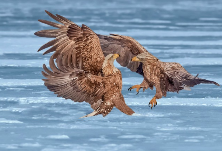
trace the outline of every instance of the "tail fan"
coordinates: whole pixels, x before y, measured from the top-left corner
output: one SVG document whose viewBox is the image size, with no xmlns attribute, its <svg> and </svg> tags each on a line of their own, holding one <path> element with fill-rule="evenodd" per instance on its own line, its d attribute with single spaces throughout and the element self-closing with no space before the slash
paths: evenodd
<svg viewBox="0 0 222 151">
<path fill-rule="evenodd" d="M 189 80 L 183 81 L 183 84 L 187 85 L 185 86 L 193 87 L 193 86 L 201 83 L 210 84 L 214 84 L 218 86 L 220 86 L 217 82 L 204 79 L 198 78 L 193 78 L 195 79 L 191 79 Z"/>
</svg>

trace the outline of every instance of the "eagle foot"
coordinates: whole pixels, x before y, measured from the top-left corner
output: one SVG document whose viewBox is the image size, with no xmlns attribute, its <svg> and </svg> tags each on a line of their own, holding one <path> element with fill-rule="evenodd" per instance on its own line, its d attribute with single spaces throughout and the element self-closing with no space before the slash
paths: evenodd
<svg viewBox="0 0 222 151">
<path fill-rule="evenodd" d="M 131 91 L 131 90 L 136 88 L 137 94 L 135 95 L 139 94 L 139 89 L 140 91 L 141 87 L 140 85 L 135 85 L 131 87 L 127 90 L 130 91 Z"/>
<path fill-rule="evenodd" d="M 149 108 L 151 105 L 151 109 L 152 109 L 154 105 L 154 108 L 157 104 L 156 98 L 155 95 L 149 103 Z"/>
</svg>

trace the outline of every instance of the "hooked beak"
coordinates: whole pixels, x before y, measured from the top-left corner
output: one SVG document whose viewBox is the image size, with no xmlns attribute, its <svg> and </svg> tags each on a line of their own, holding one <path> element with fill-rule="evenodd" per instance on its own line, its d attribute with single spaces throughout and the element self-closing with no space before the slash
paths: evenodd
<svg viewBox="0 0 222 151">
<path fill-rule="evenodd" d="M 121 56 L 118 54 L 114 54 L 113 57 L 115 59 Z"/>
<path fill-rule="evenodd" d="M 132 61 L 140 61 L 136 56 L 132 58 Z"/>
</svg>

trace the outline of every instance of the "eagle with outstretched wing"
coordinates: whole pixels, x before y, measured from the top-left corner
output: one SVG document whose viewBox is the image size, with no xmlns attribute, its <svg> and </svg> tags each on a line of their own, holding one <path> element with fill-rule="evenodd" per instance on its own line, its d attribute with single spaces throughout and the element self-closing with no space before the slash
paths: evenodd
<svg viewBox="0 0 222 151">
<path fill-rule="evenodd" d="M 148 104 L 151 105 L 151 109 L 157 105 L 156 99 L 162 98 L 162 96 L 166 96 L 167 92 L 178 92 L 183 89 L 188 90 L 192 87 L 198 84 L 203 83 L 219 85 L 218 83 L 209 80 L 198 78 L 198 75 L 194 76 L 184 69 L 179 63 L 171 62 L 163 62 L 161 61 L 150 53 L 140 44 L 136 40 L 131 37 L 114 34 L 109 35 L 111 36 L 98 35 L 104 55 L 108 55 L 110 53 L 118 53 L 121 57 L 117 58 L 117 61 L 121 66 L 129 68 L 131 71 L 136 72 L 144 77 L 144 79 L 141 84 L 132 86 L 127 90 L 131 90 L 136 88 L 137 94 L 142 87 L 144 92 L 148 88 L 153 89 L 154 85 L 156 88 L 156 94 Z"/>
<path fill-rule="evenodd" d="M 54 52 L 49 61 L 51 70 L 47 68 L 45 64 L 43 66 L 44 71 L 41 72 L 46 79 L 43 79 L 45 85 L 49 90 L 54 92 L 58 97 L 62 97 L 66 99 L 70 99 L 76 102 L 85 102 L 89 103 L 94 111 L 84 117 L 94 116 L 100 114 L 104 116 L 108 115 L 114 107 L 115 107 L 127 115 L 131 115 L 135 112 L 128 106 L 127 106 L 121 93 L 122 87 L 122 79 L 121 72 L 113 64 L 114 60 L 120 56 L 116 53 L 104 56 L 100 44 L 99 38 L 90 28 L 85 25 L 79 26 L 67 19 L 59 15 L 54 15 L 47 11 L 46 12 L 48 15 L 60 23 L 56 23 L 44 20 L 38 20 L 41 22 L 57 28 L 57 29 L 42 30 L 35 33 L 36 36 L 55 38 L 39 48 L 38 52 L 44 49 L 50 47 L 44 54 Z"/>
</svg>

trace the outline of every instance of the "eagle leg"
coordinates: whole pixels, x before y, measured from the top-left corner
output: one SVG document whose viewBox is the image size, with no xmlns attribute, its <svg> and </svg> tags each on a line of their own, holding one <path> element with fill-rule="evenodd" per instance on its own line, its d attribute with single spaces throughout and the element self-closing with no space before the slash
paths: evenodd
<svg viewBox="0 0 222 151">
<path fill-rule="evenodd" d="M 157 104 L 156 97 L 155 95 L 149 103 L 149 108 L 151 104 L 151 110 L 154 105 L 154 108 Z"/>
<path fill-rule="evenodd" d="M 97 115 L 99 113 L 97 111 L 93 111 L 93 112 L 84 116 L 80 117 L 81 118 L 91 117 Z"/>
<path fill-rule="evenodd" d="M 130 91 L 131 91 L 131 90 L 136 88 L 137 94 L 135 95 L 139 94 L 139 91 L 142 87 L 139 85 L 135 85 L 131 87 L 127 90 Z"/>
<path fill-rule="evenodd" d="M 79 118 L 83 118 L 95 116 L 99 114 L 102 114 L 103 116 L 104 117 L 110 113 L 114 106 L 113 102 L 109 100 L 103 100 L 103 102 L 101 102 L 95 110 L 91 113 L 82 117 Z"/>
</svg>

